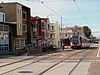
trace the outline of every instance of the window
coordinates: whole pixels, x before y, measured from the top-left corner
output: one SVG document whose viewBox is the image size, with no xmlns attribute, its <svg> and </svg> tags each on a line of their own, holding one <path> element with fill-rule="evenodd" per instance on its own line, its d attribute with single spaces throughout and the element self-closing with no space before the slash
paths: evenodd
<svg viewBox="0 0 100 75">
<path fill-rule="evenodd" d="M 25 23 L 23 26 L 23 31 L 26 32 L 27 31 L 27 27 Z"/>
<path fill-rule="evenodd" d="M 21 14 L 21 10 L 22 9 L 18 8 L 18 14 Z"/>
<path fill-rule="evenodd" d="M 9 31 L 9 27 L 8 26 L 4 26 L 4 31 Z"/>
<path fill-rule="evenodd" d="M 33 37 L 36 37 L 37 36 L 37 32 L 33 32 Z"/>
<path fill-rule="evenodd" d="M 42 28 L 44 28 L 44 24 L 46 23 L 42 22 Z"/>
<path fill-rule="evenodd" d="M 36 26 L 34 27 L 38 27 L 38 21 L 36 21 Z"/>
<path fill-rule="evenodd" d="M 0 51 L 10 50 L 9 49 L 9 27 L 5 25 L 0 25 Z"/>
<path fill-rule="evenodd" d="M 35 28 L 33 28 L 33 32 L 37 31 L 37 29 Z"/>
<path fill-rule="evenodd" d="M 44 37 L 44 32 L 42 32 L 42 36 Z"/>
<path fill-rule="evenodd" d="M 2 19 L 4 23 L 5 20 L 5 14 L 2 14 Z"/>
<path fill-rule="evenodd" d="M 22 15 L 22 19 L 26 19 L 26 12 L 23 12 Z"/>
<path fill-rule="evenodd" d="M 72 36 L 72 43 L 74 44 L 78 44 L 78 36 Z"/>
<path fill-rule="evenodd" d="M 0 13 L 0 21 L 3 22 L 5 21 L 5 14 L 4 13 Z"/>
<path fill-rule="evenodd" d="M 53 30 L 54 30 L 54 26 L 51 26 L 50 29 Z"/>
<path fill-rule="evenodd" d="M 50 25 L 48 23 L 48 30 L 50 30 Z"/>
<path fill-rule="evenodd" d="M 50 38 L 52 38 L 52 34 L 50 34 Z"/>
<path fill-rule="evenodd" d="M 55 35 L 54 34 L 50 34 L 50 38 L 55 38 Z"/>
<path fill-rule="evenodd" d="M 9 31 L 9 27 L 5 25 L 0 25 L 0 31 Z"/>
<path fill-rule="evenodd" d="M 25 47 L 25 38 L 16 38 L 15 41 L 15 49 L 19 49 L 23 48 L 24 45 Z"/>
<path fill-rule="evenodd" d="M 3 31 L 3 27 L 4 26 L 0 25 L 0 31 Z"/>
<path fill-rule="evenodd" d="M 18 25 L 18 28 L 21 28 L 21 23 L 19 21 Z"/>
</svg>

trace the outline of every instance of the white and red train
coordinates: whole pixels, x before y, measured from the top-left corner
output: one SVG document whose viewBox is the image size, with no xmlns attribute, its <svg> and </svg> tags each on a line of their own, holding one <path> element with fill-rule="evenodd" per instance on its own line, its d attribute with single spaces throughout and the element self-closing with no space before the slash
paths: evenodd
<svg viewBox="0 0 100 75">
<path fill-rule="evenodd" d="M 69 39 L 70 38 L 66 38 L 63 40 L 64 46 L 69 46 L 74 49 L 75 48 L 86 48 L 90 47 L 91 43 L 90 39 L 86 38 L 84 35 L 78 34 L 73 34 L 71 38 Z"/>
<path fill-rule="evenodd" d="M 89 39 L 82 35 L 72 35 L 71 42 L 71 48 L 86 48 L 90 47 L 91 44 L 90 39 Z"/>
</svg>

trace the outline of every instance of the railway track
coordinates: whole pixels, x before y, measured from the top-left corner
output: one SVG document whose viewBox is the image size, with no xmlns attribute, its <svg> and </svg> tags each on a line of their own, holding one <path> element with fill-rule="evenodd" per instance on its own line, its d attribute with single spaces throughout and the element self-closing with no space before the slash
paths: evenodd
<svg viewBox="0 0 100 75">
<path fill-rule="evenodd" d="M 39 73 L 35 74 L 36 75 L 41 75 L 45 74 L 45 73 L 59 64 L 65 61 L 66 60 L 72 58 L 70 57 L 74 57 L 74 56 L 79 54 L 80 53 L 86 52 L 84 50 L 80 51 L 81 50 L 76 51 L 75 49 L 76 52 L 73 51 L 66 53 L 65 58 L 61 60 L 58 60 L 60 61 L 50 66 L 46 69 Z M 5 74 L 11 75 L 7 73 L 10 73 L 20 69 L 30 65 L 41 61 L 49 58 L 53 56 L 53 57 L 56 56 L 60 56 L 60 52 L 59 54 L 54 55 L 56 54 L 52 55 L 47 56 L 49 57 L 45 57 L 43 58 L 32 62 L 24 65 L 22 65 L 18 67 L 5 72 L 0 73 L 0 75 L 7 75 Z M 82 61 L 85 57 L 86 56 L 91 52 L 88 52 L 87 54 L 80 58 L 78 62 L 69 73 L 68 75 L 72 75 L 71 74 L 79 64 L 81 61 L 82 63 Z M 8 65 L 7 66 L 12 65 L 10 64 Z M 29 61 L 31 59 L 30 57 Z M 4 67 L 3 65 L 2 69 Z M 4 66 L 6 67 L 6 65 Z M 26 61 L 26 60 L 25 59 L 25 61 Z M 22 61 L 21 60 L 21 62 L 22 62 Z M 16 63 L 17 63 L 17 62 L 16 61 Z M 18 61 L 18 63 L 19 63 L 19 62 Z"/>
<path fill-rule="evenodd" d="M 53 54 L 51 54 L 48 56 L 38 60 L 32 62 L 24 65 L 22 65 L 18 67 L 4 72 L 0 73 L 0 75 L 4 75 L 5 74 L 13 71 L 24 67 L 32 64 L 46 59 L 51 58 L 49 57 L 60 55 L 60 53 L 55 54 L 57 53 Z M 0 66 L 0 70 L 1 69 L 5 67 L 9 66 L 23 62 L 25 63 L 25 61 L 35 58 L 37 58 L 37 55 L 36 57 L 32 57 L 25 59 L 24 59 L 14 62 L 3 65 Z M 70 53 L 69 51 L 68 53 Z M 39 55 L 38 57 L 40 57 Z"/>
<path fill-rule="evenodd" d="M 66 60 L 69 59 L 74 56 L 78 54 L 78 53 L 76 53 L 60 61 L 53 65 L 49 67 L 45 70 L 38 74 L 36 75 L 48 75 L 48 74 L 44 74 L 47 72 L 52 69 Z M 78 66 L 83 60 L 91 51 L 88 52 L 80 58 L 76 65 L 72 68 L 68 74 L 65 75 L 71 75 L 76 68 L 77 66 L 78 68 Z M 82 52 L 79 52 L 79 54 L 80 53 Z M 83 52 L 85 51 L 81 51 Z M 49 75 L 50 75 L 51 74 L 49 74 Z"/>
<path fill-rule="evenodd" d="M 7 66 L 14 64 L 25 61 L 33 59 L 41 56 L 42 55 L 38 56 L 34 56 L 27 58 L 23 59 L 13 62 L 6 64 L 0 66 L 0 68 Z M 11 58 L 9 57 L 3 57 L 6 58 Z M 51 55 L 50 53 L 49 55 Z M 48 57 L 47 56 L 47 58 L 48 58 Z"/>
<path fill-rule="evenodd" d="M 6 64 L 0 66 L 0 68 L 7 66 L 14 64 L 21 62 L 28 60 L 35 58 L 37 57 L 31 57 L 29 58 L 28 58 L 17 61 Z"/>
<path fill-rule="evenodd" d="M 93 51 L 90 51 L 88 52 L 80 58 L 76 65 L 74 66 L 68 74 L 69 75 L 71 75 L 78 66 L 84 59 L 87 55 L 91 53 Z"/>
<path fill-rule="evenodd" d="M 50 66 L 45 70 L 42 72 L 38 74 L 35 74 L 36 75 L 41 75 L 52 68 L 59 64 L 65 60 L 66 60 L 71 57 L 78 54 L 79 53 L 83 52 L 85 51 L 81 51 L 77 50 L 79 51 L 74 51 L 70 52 L 63 56 L 65 57 L 65 58 L 61 60 L 58 61 L 60 62 L 55 63 L 55 64 Z M 3 75 L 8 75 L 6 74 L 10 75 L 11 74 L 7 74 L 13 72 L 17 70 L 30 65 L 34 63 L 38 63 L 38 62 L 46 59 L 40 59 L 42 60 L 38 60 L 36 61 L 23 66 L 18 67 L 16 68 L 3 73 L 0 74 Z M 57 57 L 57 56 L 56 55 L 56 57 Z M 34 65 L 35 67 L 35 64 Z M 33 75 L 34 75 L 34 74 L 33 74 Z"/>
</svg>

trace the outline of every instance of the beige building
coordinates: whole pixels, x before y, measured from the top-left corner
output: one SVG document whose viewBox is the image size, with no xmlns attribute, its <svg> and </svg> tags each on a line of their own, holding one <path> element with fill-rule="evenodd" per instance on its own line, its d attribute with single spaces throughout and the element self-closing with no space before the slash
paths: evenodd
<svg viewBox="0 0 100 75">
<path fill-rule="evenodd" d="M 11 25 L 11 27 L 13 27 L 11 32 L 11 36 L 10 39 L 11 37 L 10 43 L 11 41 L 11 51 L 15 51 L 16 50 L 24 48 L 22 47 L 31 42 L 31 38 L 30 27 L 30 8 L 21 4 L 16 2 L 11 2 L 13 3 L 0 3 L 0 7 L 1 5 L 4 9 L 4 11 L 3 11 L 5 14 L 5 21 L 7 22 L 11 22 L 15 24 L 16 25 Z"/>
<path fill-rule="evenodd" d="M 51 44 L 56 45 L 58 48 L 60 45 L 60 24 L 59 26 L 58 22 L 54 23 L 50 23 L 50 38 Z"/>
</svg>

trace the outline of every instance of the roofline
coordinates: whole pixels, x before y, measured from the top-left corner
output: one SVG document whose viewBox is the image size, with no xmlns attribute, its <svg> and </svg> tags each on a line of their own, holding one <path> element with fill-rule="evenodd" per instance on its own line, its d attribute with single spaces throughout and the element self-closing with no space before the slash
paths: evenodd
<svg viewBox="0 0 100 75">
<path fill-rule="evenodd" d="M 30 9 L 30 7 L 24 5 L 18 2 L 2 2 L 4 3 L 0 3 L 1 4 L 17 4 L 22 5 L 22 6 Z"/>
</svg>

